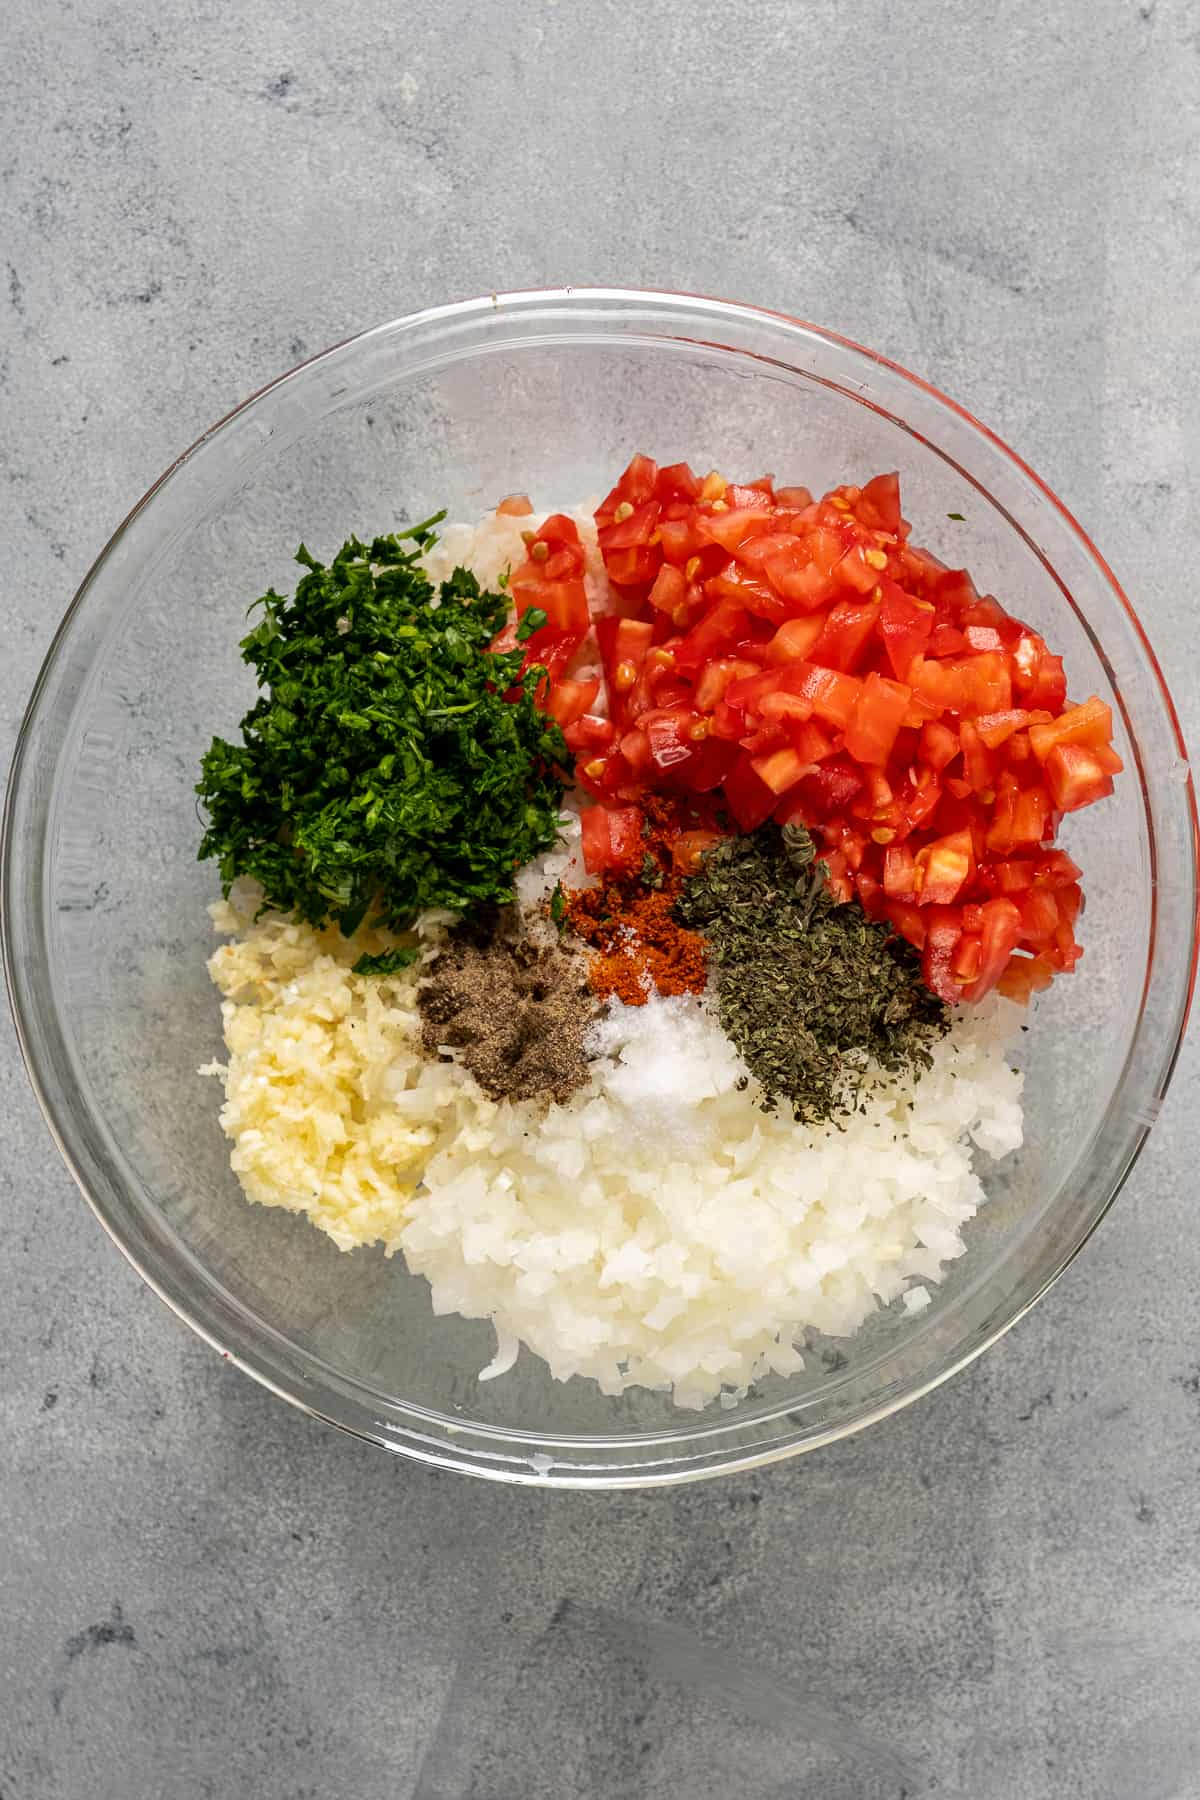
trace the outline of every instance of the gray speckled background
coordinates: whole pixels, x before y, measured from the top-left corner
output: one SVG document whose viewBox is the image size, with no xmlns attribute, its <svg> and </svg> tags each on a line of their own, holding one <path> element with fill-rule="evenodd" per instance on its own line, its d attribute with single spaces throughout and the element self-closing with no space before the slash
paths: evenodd
<svg viewBox="0 0 1200 1800">
<path fill-rule="evenodd" d="M 6 1020 L 0 1028 L 0 1619 L 0 1796 L 7 1800 L 351 1797 L 355 1800 L 878 1799 L 1193 1800 L 1200 1795 L 1200 1367 L 1196 1056 L 1185 1050 L 1170 1101 L 1118 1208 L 1052 1297 L 980 1363 L 929 1399 L 856 1440 L 769 1472 L 646 1497 L 543 1495 L 430 1476 L 309 1423 L 221 1364 L 142 1288 L 79 1203 L 35 1110 Z M 1200 700 L 1194 648 L 1200 231 L 1200 8 L 1186 0 L 964 0 L 618 5 L 612 0 L 413 0 L 402 6 L 275 0 L 237 12 L 212 0 L 16 0 L 0 29 L 0 749 L 5 756 L 55 622 L 108 530 L 178 450 L 234 401 L 312 349 L 422 303 L 503 287 L 604 279 L 733 294 L 832 324 L 927 374 L 1018 445 L 1093 531 L 1143 610 L 1194 741 Z"/>
</svg>

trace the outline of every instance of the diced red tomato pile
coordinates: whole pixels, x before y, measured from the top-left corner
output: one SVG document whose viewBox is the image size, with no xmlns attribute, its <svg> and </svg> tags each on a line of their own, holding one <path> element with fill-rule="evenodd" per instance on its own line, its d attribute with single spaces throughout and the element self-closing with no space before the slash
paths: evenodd
<svg viewBox="0 0 1200 1800">
<path fill-rule="evenodd" d="M 585 813 L 585 857 L 593 872 L 628 866 L 640 847 L 640 802 L 649 790 L 687 795 L 701 825 L 680 848 L 680 865 L 693 864 L 726 812 L 743 832 L 771 819 L 805 824 L 821 841 L 835 892 L 885 919 L 922 952 L 924 979 L 946 1001 L 977 1000 L 994 987 L 1023 1000 L 1078 962 L 1079 870 L 1053 843 L 1061 817 L 1108 795 L 1122 762 L 1113 750 L 1110 707 L 1097 698 L 1070 706 L 1061 662 L 1038 633 L 910 541 L 895 473 L 836 489 L 818 501 L 804 488 L 775 488 L 770 477 L 741 486 L 638 455 L 596 512 L 600 546 L 619 609 L 594 621 L 607 692 L 607 717 L 595 711 L 599 684 L 568 677 L 591 624 L 583 579 L 584 554 L 573 521 L 557 514 L 527 538 L 527 558 L 510 580 L 518 616 L 538 606 L 547 620 L 528 640 L 528 660 L 548 668 L 544 705 L 563 725 L 581 783 L 599 804 Z"/>
</svg>

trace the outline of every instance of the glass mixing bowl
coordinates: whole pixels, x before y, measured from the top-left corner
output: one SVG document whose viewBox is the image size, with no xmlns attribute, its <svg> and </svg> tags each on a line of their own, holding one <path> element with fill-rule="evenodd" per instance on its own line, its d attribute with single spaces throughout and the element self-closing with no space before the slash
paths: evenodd
<svg viewBox="0 0 1200 1800">
<path fill-rule="evenodd" d="M 665 1483 L 742 1467 L 824 1444 L 910 1402 L 971 1360 L 1030 1307 L 1068 1263 L 1114 1198 L 1156 1116 L 1185 1025 L 1196 954 L 1195 813 L 1190 772 L 1170 698 L 1144 633 L 1112 573 L 1061 504 L 1015 455 L 953 403 L 883 358 L 811 325 L 738 305 L 663 294 L 581 289 L 482 298 L 385 324 L 309 361 L 246 402 L 179 458 L 116 532 L 78 592 L 48 655 L 18 744 L 4 824 L 4 949 L 15 1017 L 34 1086 L 66 1162 L 103 1225 L 153 1288 L 202 1336 L 279 1395 L 390 1450 L 435 1465 L 504 1480 L 596 1487 Z M 815 488 L 897 467 L 914 536 L 1036 625 L 1065 656 L 1073 694 L 1109 699 L 1127 772 L 1103 809 L 1068 820 L 1063 841 L 1086 869 L 1085 961 L 1041 1001 L 1020 1053 L 1027 1071 L 1027 1146 L 988 1176 L 989 1200 L 927 1312 L 882 1311 L 849 1342 L 814 1342 L 802 1376 L 766 1379 L 732 1409 L 680 1413 L 662 1393 L 635 1391 L 611 1400 L 582 1379 L 559 1385 L 527 1351 L 508 1375 L 478 1384 L 495 1342 L 489 1323 L 433 1317 L 426 1285 L 377 1249 L 341 1254 L 302 1218 L 247 1205 L 229 1169 L 216 1085 L 196 1070 L 222 1052 L 218 1000 L 206 974 L 215 868 L 197 863 L 197 762 L 213 731 L 231 735 L 252 694 L 237 648 L 247 603 L 271 584 L 288 591 L 301 537 L 319 553 L 440 509 L 470 521 L 514 489 L 555 507 L 604 491 L 635 449 L 751 477 L 765 469 Z"/>
</svg>

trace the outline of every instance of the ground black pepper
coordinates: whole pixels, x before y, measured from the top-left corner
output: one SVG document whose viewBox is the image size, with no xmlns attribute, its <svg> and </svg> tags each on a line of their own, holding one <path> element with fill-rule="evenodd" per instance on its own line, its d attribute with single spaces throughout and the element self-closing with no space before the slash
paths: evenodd
<svg viewBox="0 0 1200 1800">
<path fill-rule="evenodd" d="M 533 940 L 514 908 L 490 909 L 457 928 L 432 966 L 430 978 L 420 991 L 423 1049 L 433 1057 L 448 1045 L 489 1096 L 498 1100 L 565 1100 L 589 1078 L 584 1039 L 598 1007 L 589 987 L 585 956 L 572 948 Z"/>
</svg>

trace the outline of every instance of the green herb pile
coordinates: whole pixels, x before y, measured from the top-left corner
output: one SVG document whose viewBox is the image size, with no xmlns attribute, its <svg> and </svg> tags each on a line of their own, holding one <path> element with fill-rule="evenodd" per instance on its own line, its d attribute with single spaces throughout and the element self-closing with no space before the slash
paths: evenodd
<svg viewBox="0 0 1200 1800">
<path fill-rule="evenodd" d="M 764 1089 L 764 1111 L 787 1102 L 798 1120 L 816 1124 L 860 1106 L 867 1058 L 891 1072 L 911 1074 L 930 1065 L 930 1045 L 949 1027 L 946 1007 L 922 984 L 918 955 L 886 925 L 869 921 L 857 902 L 835 903 L 811 838 L 801 827 L 767 825 L 748 835 L 725 840 L 707 854 L 699 871 L 687 880 L 673 910 L 679 923 L 705 934 L 709 942 L 720 1024 Z"/>
<path fill-rule="evenodd" d="M 241 723 L 242 744 L 215 739 L 204 756 L 197 790 L 208 818 L 199 857 L 217 857 L 225 893 L 239 875 L 259 880 L 269 905 L 318 926 L 333 920 L 350 936 L 364 919 L 400 931 L 429 906 L 466 912 L 483 903 L 510 901 L 515 870 L 554 842 L 564 781 L 573 766 L 559 726 L 535 709 L 538 669 L 522 675 L 523 647 L 495 655 L 488 647 L 510 612 L 506 595 L 482 592 L 474 576 L 458 568 L 437 593 L 416 562 L 433 540 L 436 518 L 399 535 L 345 543 L 328 569 L 301 546 L 295 559 L 307 569 L 290 601 L 270 591 L 255 604 L 262 617 L 240 646 L 263 692 Z M 363 959 L 364 973 L 391 973 L 403 951 Z"/>
</svg>

